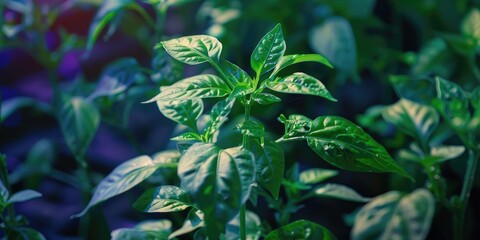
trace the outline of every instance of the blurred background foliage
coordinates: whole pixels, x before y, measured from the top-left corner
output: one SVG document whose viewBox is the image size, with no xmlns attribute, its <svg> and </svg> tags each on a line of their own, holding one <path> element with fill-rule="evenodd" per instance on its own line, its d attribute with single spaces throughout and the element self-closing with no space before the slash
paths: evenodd
<svg viewBox="0 0 480 240">
<path fill-rule="evenodd" d="M 282 23 L 286 42 L 291 53 L 322 53 L 335 65 L 333 70 L 310 63 L 296 65 L 289 71 L 294 72 L 301 68 L 321 80 L 339 101 L 332 103 L 313 97 L 284 96 L 287 100 L 267 110 L 259 107 L 253 109 L 252 115 L 261 120 L 274 119 L 281 113 L 289 114 L 300 113 L 312 118 L 326 113 L 343 116 L 359 123 L 394 155 L 398 149 L 409 145 L 412 139 L 381 118 L 382 107 L 399 100 L 391 83 L 403 75 L 426 79 L 440 76 L 455 82 L 469 92 L 479 85 L 480 27 L 480 0 L 292 0 L 285 1 L 221 0 L 53 0 L 0 0 L 0 72 L 1 108 L 0 153 L 5 153 L 11 190 L 32 189 L 42 193 L 43 197 L 16 205 L 15 210 L 30 222 L 29 226 L 39 231 L 49 239 L 78 239 L 82 223 L 77 219 L 70 220 L 70 216 L 81 209 L 93 186 L 114 167 L 126 160 L 142 154 L 152 154 L 176 146 L 168 141 L 174 132 L 182 131 L 160 114 L 155 106 L 140 104 L 157 93 L 158 88 L 188 76 L 211 70 L 204 65 L 184 67 L 155 46 L 159 41 L 184 35 L 205 34 L 217 37 L 223 44 L 223 56 L 247 70 L 251 52 L 260 37 L 276 23 Z M 348 215 L 360 206 L 355 203 L 310 199 L 292 217 L 310 219 L 327 227 L 341 239 L 348 238 L 351 221 Z M 410 182 L 383 174 L 363 174 L 342 171 L 335 181 L 351 186 L 365 196 L 375 196 L 391 189 L 410 190 L 424 185 L 424 181 Z M 108 220 L 99 225 L 108 224 L 109 229 L 130 226 L 143 219 L 166 216 L 140 214 L 128 207 L 138 193 L 134 191 L 115 199 L 101 209 Z M 330 167 L 299 144 L 286 146 L 287 168 Z M 460 187 L 467 157 L 463 155 L 443 166 L 444 175 L 452 191 Z M 478 206 L 480 181 L 477 176 L 466 223 L 470 236 L 478 235 L 480 210 Z M 449 214 L 438 211 L 428 239 L 447 239 L 451 234 Z M 230 130 L 238 123 L 238 119 L 231 119 L 221 136 L 223 145 L 230 146 L 240 135 Z M 422 170 L 397 156 L 397 160 L 417 179 L 422 179 Z M 175 172 L 164 171 L 151 181 L 175 182 Z M 267 126 L 281 135 L 281 123 L 272 120 Z M 264 209 L 258 209 L 267 220 L 275 218 Z M 168 215 L 177 226 L 178 215 Z M 452 136 L 446 129 L 438 135 Z"/>
</svg>

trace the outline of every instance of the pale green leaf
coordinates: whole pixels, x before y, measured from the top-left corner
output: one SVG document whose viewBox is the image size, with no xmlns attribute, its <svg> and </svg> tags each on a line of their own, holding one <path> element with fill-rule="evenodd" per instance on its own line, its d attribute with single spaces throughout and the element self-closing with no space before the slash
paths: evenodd
<svg viewBox="0 0 480 240">
<path fill-rule="evenodd" d="M 76 155 L 80 157 L 84 156 L 95 134 L 100 123 L 100 114 L 94 105 L 87 102 L 83 99 L 79 97 L 74 97 L 67 100 L 61 108 L 58 114 L 58 118 L 60 122 L 60 126 L 67 144 L 71 151 Z"/>
<path fill-rule="evenodd" d="M 82 212 L 71 217 L 79 217 L 83 215 L 93 206 L 101 202 L 125 192 L 142 182 L 156 171 L 157 167 L 150 157 L 143 155 L 125 162 L 117 167 L 106 177 L 102 180 L 96 188 L 92 198 L 88 204 Z"/>
<path fill-rule="evenodd" d="M 253 99 L 256 102 L 262 105 L 267 105 L 279 102 L 282 100 L 280 98 L 272 94 L 266 93 L 261 93 L 259 94 L 254 96 Z"/>
<path fill-rule="evenodd" d="M 282 56 L 276 65 L 271 75 L 272 76 L 274 76 L 283 69 L 294 64 L 305 62 L 316 62 L 321 63 L 331 68 L 333 68 L 333 67 L 326 57 L 320 54 L 294 54 L 292 55 L 288 55 Z"/>
<path fill-rule="evenodd" d="M 418 189 L 407 195 L 403 195 L 395 191 L 389 192 L 376 197 L 362 208 L 356 216 L 354 225 L 351 234 L 352 240 L 373 239 L 383 240 L 398 239 L 420 240 L 425 239 L 429 231 L 435 208 L 435 201 L 433 196 L 428 190 L 422 189 Z"/>
<path fill-rule="evenodd" d="M 112 231 L 111 235 L 111 239 L 114 240 L 166 240 L 171 231 L 171 222 L 168 220 L 157 220 L 153 221 L 148 221 L 142 222 L 138 224 L 133 228 L 122 228 Z"/>
<path fill-rule="evenodd" d="M 194 65 L 210 61 L 219 62 L 222 49 L 222 44 L 215 38 L 210 36 L 202 35 L 197 35 L 191 36 L 182 37 L 165 41 L 160 43 L 170 55 L 179 61 L 187 64 Z"/>
<path fill-rule="evenodd" d="M 265 129 L 264 125 L 260 122 L 255 120 L 248 120 L 246 121 L 241 123 L 237 125 L 237 129 L 239 129 L 242 135 L 261 138 L 264 137 L 265 133 Z"/>
<path fill-rule="evenodd" d="M 298 220 L 294 222 L 274 230 L 267 234 L 264 240 L 276 240 L 280 239 L 291 240 L 295 239 L 312 240 L 336 240 L 336 237 L 329 230 L 322 226 L 313 222 L 306 220 Z"/>
<path fill-rule="evenodd" d="M 192 206 L 192 201 L 190 197 L 186 192 L 179 188 L 175 186 L 166 185 L 155 188 L 149 189 L 142 194 L 135 202 L 133 206 L 136 210 L 144 212 L 175 212 L 184 210 Z"/>
<path fill-rule="evenodd" d="M 332 198 L 350 201 L 361 202 L 367 202 L 371 199 L 369 198 L 363 197 L 354 190 L 349 187 L 343 185 L 330 183 L 331 184 L 326 184 L 319 186 L 314 189 L 312 193 L 314 196 L 321 197 Z"/>
<path fill-rule="evenodd" d="M 259 75 L 267 72 L 271 70 L 275 67 L 277 63 L 283 55 L 286 49 L 286 45 L 283 36 L 282 28 L 280 24 L 278 24 L 262 38 L 255 48 L 251 56 L 251 61 L 250 59 L 252 69 Z"/>
<path fill-rule="evenodd" d="M 462 21 L 461 28 L 462 34 L 472 37 L 476 41 L 476 45 L 480 47 L 480 10 L 477 8 L 472 8 Z"/>
<path fill-rule="evenodd" d="M 10 204 L 27 201 L 32 199 L 41 197 L 42 195 L 42 194 L 38 192 L 33 190 L 27 189 L 28 190 L 23 190 L 15 193 L 8 199 L 7 203 Z"/>
<path fill-rule="evenodd" d="M 204 215 L 202 211 L 194 208 L 193 207 L 190 211 L 183 224 L 182 227 L 173 232 L 169 235 L 168 239 L 174 239 L 174 238 L 191 232 L 203 227 L 205 227 L 205 224 L 203 220 L 204 219 Z"/>
<path fill-rule="evenodd" d="M 159 100 L 156 102 L 159 109 L 162 114 L 166 117 L 176 122 L 187 126 L 191 129 L 196 130 L 197 128 L 196 123 L 197 125 L 197 120 L 203 111 L 203 101 L 200 99 L 189 99 L 187 100 Z"/>
<path fill-rule="evenodd" d="M 302 171 L 299 176 L 299 181 L 304 184 L 314 184 L 322 182 L 330 178 L 334 177 L 338 175 L 338 171 L 334 170 L 326 169 L 314 168 L 313 168 Z"/>
<path fill-rule="evenodd" d="M 330 93 L 326 88 L 321 81 L 311 76 L 304 73 L 295 73 L 291 75 L 274 81 L 267 82 L 267 87 L 274 91 L 286 93 L 299 94 L 303 94 L 319 96 L 327 99 L 331 101 L 337 101 Z"/>
</svg>

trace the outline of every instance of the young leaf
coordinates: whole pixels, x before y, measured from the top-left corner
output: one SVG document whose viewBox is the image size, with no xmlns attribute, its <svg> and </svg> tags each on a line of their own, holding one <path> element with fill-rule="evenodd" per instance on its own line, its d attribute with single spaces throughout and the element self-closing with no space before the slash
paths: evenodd
<svg viewBox="0 0 480 240">
<path fill-rule="evenodd" d="M 147 103 L 154 102 L 160 100 L 188 100 L 200 98 L 209 98 L 220 97 L 228 95 L 231 91 L 226 83 L 218 76 L 209 74 L 199 75 L 184 79 L 168 87 L 164 87 L 158 95 L 149 100 L 143 103 Z"/>
<path fill-rule="evenodd" d="M 430 136 L 438 125 L 439 119 L 438 115 L 435 109 L 429 106 L 421 104 L 416 103 L 406 99 L 401 99 L 396 103 L 388 107 L 383 110 L 382 114 L 385 120 L 389 122 L 394 124 L 400 131 L 403 131 L 408 134 L 425 143 L 427 143 Z"/>
<path fill-rule="evenodd" d="M 314 189 L 312 193 L 314 196 L 321 197 L 332 198 L 350 201 L 361 202 L 367 202 L 371 199 L 369 198 L 363 197 L 354 190 L 346 186 L 338 184 L 334 184 L 330 183 L 331 184 L 326 184 L 319 186 Z"/>
<path fill-rule="evenodd" d="M 259 94 L 254 96 L 253 99 L 256 102 L 262 105 L 267 105 L 279 102 L 282 100 L 280 98 L 272 94 L 266 93 L 261 93 Z"/>
<path fill-rule="evenodd" d="M 476 41 L 476 45 L 480 47 L 480 10 L 476 8 L 474 8 L 470 10 L 470 11 L 464 19 L 463 19 L 461 27 L 462 34 L 471 37 Z"/>
<path fill-rule="evenodd" d="M 94 137 L 100 122 L 100 115 L 95 106 L 85 101 L 79 97 L 73 97 L 65 102 L 58 115 L 58 117 L 63 134 L 67 144 L 71 151 L 76 155 L 81 157 L 85 155 L 85 153 L 93 138 Z"/>
<path fill-rule="evenodd" d="M 221 66 L 228 79 L 233 85 L 233 86 L 237 86 L 240 83 L 244 83 L 248 85 L 249 86 L 251 85 L 252 81 L 251 77 L 243 70 L 236 65 L 226 60 L 221 59 Z"/>
<path fill-rule="evenodd" d="M 463 89 L 457 84 L 439 77 L 436 77 L 435 82 L 436 80 L 437 99 L 434 100 L 433 104 L 452 125 L 456 130 L 464 132 L 469 131 L 467 125 L 470 120 L 469 102 Z"/>
<path fill-rule="evenodd" d="M 143 212 L 173 212 L 185 210 L 187 208 L 192 206 L 192 201 L 189 195 L 181 189 L 175 186 L 165 185 L 167 186 L 161 186 L 156 188 L 152 188 L 144 192 L 136 201 L 132 206 L 137 210 Z"/>
<path fill-rule="evenodd" d="M 169 235 L 168 239 L 173 239 L 177 237 L 191 232 L 203 227 L 205 227 L 205 224 L 203 220 L 204 219 L 204 215 L 202 211 L 195 208 L 192 208 L 189 213 L 184 222 L 181 228 L 173 232 Z"/>
<path fill-rule="evenodd" d="M 267 72 L 273 69 L 276 65 L 285 52 L 286 46 L 283 36 L 281 25 L 277 24 L 275 27 L 262 38 L 255 48 L 251 56 L 251 61 L 250 59 L 252 69 L 259 75 Z"/>
<path fill-rule="evenodd" d="M 8 198 L 7 204 L 11 204 L 21 202 L 27 201 L 32 199 L 41 197 L 42 195 L 42 194 L 38 192 L 33 190 L 27 189 L 28 190 L 23 190 L 13 194 L 9 199 Z"/>
<path fill-rule="evenodd" d="M 310 184 L 310 185 L 322 182 L 330 178 L 334 177 L 338 175 L 338 171 L 328 169 L 312 168 L 313 169 L 308 169 L 301 172 L 299 176 L 299 179 L 300 183 L 306 184 Z"/>
<path fill-rule="evenodd" d="M 256 162 L 256 178 L 259 184 L 264 188 L 271 193 L 274 199 L 278 199 L 279 194 L 285 168 L 285 163 L 284 154 L 282 149 L 277 143 L 270 141 L 266 141 L 264 145 L 259 147 L 259 152 L 257 156 L 259 156 Z"/>
<path fill-rule="evenodd" d="M 122 228 L 112 231 L 111 236 L 112 240 L 138 240 L 142 239 L 155 240 L 163 240 L 167 238 L 171 231 L 171 222 L 168 220 L 157 220 L 155 221 L 148 221 L 142 222 L 138 224 L 133 228 Z"/>
<path fill-rule="evenodd" d="M 238 83 L 234 88 L 230 94 L 228 98 L 232 99 L 235 98 L 239 97 L 243 97 L 254 92 L 254 89 L 247 83 Z"/>
<path fill-rule="evenodd" d="M 322 226 L 313 222 L 306 220 L 298 220 L 294 222 L 274 230 L 267 234 L 265 240 L 290 239 L 320 240 L 336 240 L 336 237 L 329 230 Z"/>
<path fill-rule="evenodd" d="M 255 120 L 248 120 L 246 121 L 241 123 L 237 125 L 237 127 L 240 131 L 242 135 L 261 138 L 264 137 L 265 133 L 265 129 L 264 125 L 260 122 Z"/>
<path fill-rule="evenodd" d="M 191 196 L 197 205 L 205 214 L 205 219 L 210 237 L 218 238 L 220 231 L 224 228 L 225 224 L 233 218 L 238 212 L 238 210 L 248 199 L 251 187 L 255 177 L 254 158 L 252 153 L 240 147 L 231 148 L 223 150 L 212 144 L 196 143 L 185 152 L 180 159 L 178 169 L 178 175 L 180 178 L 182 188 Z"/>
<path fill-rule="evenodd" d="M 132 188 L 140 183 L 151 175 L 156 171 L 157 167 L 150 157 L 144 155 L 127 161 L 118 166 L 106 177 L 100 182 L 95 191 L 91 200 L 83 211 L 71 217 L 81 217 L 93 206 L 112 197 L 116 196 Z"/>
<path fill-rule="evenodd" d="M 182 37 L 165 41 L 160 43 L 170 55 L 174 58 L 179 61 L 187 64 L 192 65 L 200 64 L 205 62 L 214 61 L 215 63 L 219 62 L 220 57 L 222 49 L 222 44 L 215 38 L 210 36 L 202 35 L 196 35 L 194 36 L 190 36 Z"/>
<path fill-rule="evenodd" d="M 351 234 L 352 240 L 373 239 L 379 239 L 383 240 L 392 239 L 423 239 L 427 236 L 435 209 L 435 201 L 433 196 L 428 190 L 422 189 L 418 189 L 406 196 L 394 191 L 383 194 L 375 198 L 363 207 L 356 216 L 354 225 Z"/>
<path fill-rule="evenodd" d="M 176 141 L 202 141 L 202 137 L 198 134 L 193 132 L 187 132 L 172 138 L 169 140 Z"/>
<path fill-rule="evenodd" d="M 303 94 L 319 96 L 327 99 L 331 101 L 337 101 L 330 93 L 325 87 L 321 81 L 311 76 L 304 73 L 295 73 L 293 74 L 275 81 L 267 82 L 267 87 L 274 91 L 286 93 L 299 94 Z"/>
<path fill-rule="evenodd" d="M 213 106 L 211 111 L 208 117 L 208 120 L 204 132 L 203 130 L 203 135 L 206 136 L 206 139 L 210 139 L 210 138 L 228 119 L 227 115 L 228 116 L 234 104 L 235 100 L 236 99 L 227 99 L 229 98 L 219 101 L 219 102 Z"/>
<path fill-rule="evenodd" d="M 276 65 L 271 75 L 272 76 L 274 76 L 283 69 L 294 64 L 300 63 L 303 62 L 316 62 L 321 63 L 331 68 L 334 68 L 325 56 L 318 54 L 295 54 L 293 55 L 288 55 L 282 56 Z"/>
<path fill-rule="evenodd" d="M 157 105 L 161 113 L 166 117 L 176 122 L 187 126 L 194 131 L 197 130 L 197 121 L 196 121 L 203 111 L 203 101 L 200 99 L 189 99 L 187 100 L 161 100 L 157 101 Z"/>
<path fill-rule="evenodd" d="M 316 118 L 312 123 L 311 129 L 305 137 L 310 147 L 324 160 L 337 167 L 348 170 L 366 172 L 388 172 L 397 173 L 406 177 L 411 178 L 408 173 L 399 166 L 391 157 L 385 149 L 369 135 L 356 125 L 349 121 L 340 117 L 332 116 Z"/>
</svg>

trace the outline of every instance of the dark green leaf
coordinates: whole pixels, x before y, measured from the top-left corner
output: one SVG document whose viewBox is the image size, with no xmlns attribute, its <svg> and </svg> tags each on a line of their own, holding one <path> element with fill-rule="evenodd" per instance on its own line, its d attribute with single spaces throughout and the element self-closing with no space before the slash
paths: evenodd
<svg viewBox="0 0 480 240">
<path fill-rule="evenodd" d="M 390 239 L 425 239 L 428 234 L 435 208 L 435 201 L 433 196 L 428 190 L 422 189 L 418 189 L 410 194 L 404 195 L 394 191 L 386 193 L 376 197 L 359 211 L 355 219 L 355 223 L 351 233 L 352 240 L 373 239 L 385 240 Z"/>
<path fill-rule="evenodd" d="M 477 40 L 469 36 L 464 36 L 457 34 L 450 34 L 446 33 L 441 35 L 458 54 L 468 57 L 474 57 L 475 55 L 475 49 L 477 46 Z"/>
<path fill-rule="evenodd" d="M 98 97 L 103 96 L 115 95 L 125 91 L 128 87 L 134 83 L 135 77 L 138 73 L 138 68 L 139 66 L 137 60 L 133 58 L 123 58 L 116 61 L 108 65 L 108 67 L 103 71 L 99 82 L 95 90 L 87 99 L 93 99 Z"/>
<path fill-rule="evenodd" d="M 203 227 L 205 227 L 205 224 L 203 220 L 204 219 L 204 215 L 202 211 L 195 208 L 192 208 L 189 213 L 184 222 L 181 228 L 173 232 L 169 235 L 168 239 L 174 239 L 174 238 L 191 232 Z"/>
<path fill-rule="evenodd" d="M 33 98 L 25 97 L 16 97 L 14 98 L 8 99 L 1 101 L 0 118 L 0 123 L 1 123 L 11 115 L 21 108 L 30 107 L 32 107 L 48 113 L 51 112 L 51 107 L 47 104 L 39 101 Z"/>
<path fill-rule="evenodd" d="M 157 220 L 155 221 L 148 221 L 142 222 L 138 224 L 133 228 L 122 228 L 112 231 L 111 235 L 111 239 L 114 240 L 163 240 L 167 239 L 171 231 L 171 222 L 168 220 Z"/>
<path fill-rule="evenodd" d="M 145 102 L 146 103 L 154 102 L 160 100 L 184 100 L 202 98 L 207 98 L 220 97 L 228 95 L 231 91 L 228 86 L 220 77 L 214 75 L 207 74 L 203 75 L 199 75 L 184 79 L 168 87 L 164 87 L 158 95 L 151 99 Z"/>
<path fill-rule="evenodd" d="M 246 121 L 241 123 L 237 125 L 237 127 L 240 131 L 242 135 L 261 138 L 264 137 L 265 133 L 265 129 L 264 125 L 260 122 L 255 120 L 248 120 Z"/>
<path fill-rule="evenodd" d="M 199 134 L 192 132 L 187 132 L 172 138 L 169 140 L 176 141 L 201 141 L 202 139 L 202 138 Z"/>
<path fill-rule="evenodd" d="M 192 201 L 189 195 L 181 189 L 175 186 L 166 185 L 155 188 L 150 189 L 144 192 L 136 201 L 133 206 L 136 210 L 144 212 L 172 212 L 181 211 L 192 206 Z"/>
<path fill-rule="evenodd" d="M 318 224 L 311 222 L 307 220 L 299 220 L 294 222 L 272 231 L 265 236 L 265 240 L 276 240 L 280 239 L 285 240 L 293 240 L 297 239 L 312 240 L 334 240 L 337 238 L 329 230 L 322 226 Z"/>
<path fill-rule="evenodd" d="M 328 18 L 319 26 L 312 28 L 309 39 L 310 45 L 314 51 L 323 55 L 328 58 L 334 67 L 348 76 L 355 74 L 357 66 L 357 53 L 354 35 L 350 24 L 348 20 L 342 17 L 336 16 Z"/>
<path fill-rule="evenodd" d="M 230 94 L 228 98 L 232 99 L 235 98 L 239 97 L 243 97 L 254 92 L 254 88 L 250 87 L 248 83 L 238 83 Z"/>
<path fill-rule="evenodd" d="M 435 82 L 431 78 L 420 76 L 408 76 L 394 75 L 390 76 L 389 80 L 392 84 L 398 96 L 419 103 L 427 105 L 431 104 L 431 100 L 435 98 Z"/>
<path fill-rule="evenodd" d="M 328 169 L 312 168 L 313 169 L 308 169 L 301 172 L 299 176 L 299 180 L 301 183 L 308 184 L 314 184 L 322 182 L 330 178 L 334 177 L 338 175 L 338 171 Z"/>
<path fill-rule="evenodd" d="M 253 100 L 258 103 L 262 105 L 267 105 L 279 102 L 282 100 L 280 98 L 272 94 L 266 93 L 261 93 L 259 94 L 254 96 Z"/>
<path fill-rule="evenodd" d="M 83 99 L 79 97 L 74 97 L 65 102 L 58 114 L 58 117 L 63 134 L 68 146 L 73 153 L 79 157 L 83 157 L 96 132 L 100 122 L 100 115 L 95 106 L 87 102 Z"/>
<path fill-rule="evenodd" d="M 102 180 L 96 188 L 92 198 L 84 210 L 80 213 L 71 217 L 79 217 L 85 214 L 90 208 L 98 203 L 125 192 L 142 182 L 156 171 L 157 167 L 150 157 L 144 155 L 127 161 L 117 167 L 106 177 Z"/>
<path fill-rule="evenodd" d="M 166 117 L 180 124 L 186 125 L 191 129 L 195 131 L 197 128 L 197 121 L 196 121 L 203 111 L 203 101 L 200 99 L 189 99 L 187 100 L 158 100 L 157 105 L 161 113 Z"/>
<path fill-rule="evenodd" d="M 453 82 L 437 77 L 436 80 L 437 98 L 433 103 L 435 107 L 439 110 L 453 127 L 458 131 L 466 132 L 470 130 L 467 124 L 469 123 L 471 116 L 469 110 L 469 102 L 462 88 L 457 84 Z"/>
<path fill-rule="evenodd" d="M 464 19 L 463 19 L 461 27 L 462 34 L 471 37 L 476 40 L 476 45 L 480 47 L 480 10 L 476 8 L 474 8 L 470 10 L 470 11 Z"/>
<path fill-rule="evenodd" d="M 267 33 L 260 41 L 255 48 L 251 56 L 251 61 L 250 59 L 252 69 L 259 75 L 267 72 L 273 69 L 276 65 L 285 52 L 286 46 L 283 36 L 282 28 L 280 24 L 277 24 L 274 29 Z"/>
<path fill-rule="evenodd" d="M 262 233 L 261 222 L 259 217 L 254 213 L 250 211 L 246 211 L 245 216 L 245 221 L 246 225 L 245 227 L 246 235 L 246 239 L 251 240 L 259 240 Z M 239 234 L 240 230 L 240 222 L 239 215 L 234 218 L 227 224 L 226 229 L 225 240 L 237 240 L 241 238 Z"/>
<path fill-rule="evenodd" d="M 27 201 L 32 199 L 41 197 L 42 195 L 42 194 L 38 192 L 33 190 L 27 189 L 28 190 L 23 190 L 15 193 L 8 199 L 7 203 L 10 204 Z"/>
<path fill-rule="evenodd" d="M 1 206 L 6 204 L 8 200 L 10 195 L 8 190 L 1 179 L 0 180 L 0 211 L 2 211 Z"/>
<path fill-rule="evenodd" d="M 280 115 L 279 119 L 285 126 L 285 138 L 288 137 L 292 137 L 298 135 L 302 135 L 309 132 L 311 128 L 312 120 L 306 116 L 296 114 L 290 115 L 288 119 L 286 119 L 284 115 Z"/>
<path fill-rule="evenodd" d="M 182 156 L 179 161 L 178 172 L 181 182 L 181 186 L 186 192 L 190 194 L 197 205 L 205 214 L 205 219 L 210 237 L 218 236 L 227 222 L 231 220 L 238 212 L 238 210 L 248 199 L 255 173 L 254 162 L 254 157 L 252 153 L 240 147 L 231 148 L 223 150 L 212 144 L 196 143 L 189 148 Z"/>
<path fill-rule="evenodd" d="M 369 135 L 356 125 L 349 121 L 340 117 L 332 116 L 316 118 L 312 123 L 311 129 L 305 137 L 310 147 L 324 160 L 337 167 L 348 170 L 366 172 L 391 172 L 400 174 L 406 177 L 411 178 L 408 173 L 399 166 L 391 157 L 385 149 Z"/>
<path fill-rule="evenodd" d="M 295 73 L 291 75 L 274 81 L 267 82 L 267 87 L 274 91 L 286 93 L 301 94 L 313 95 L 322 97 L 327 99 L 331 101 L 337 101 L 330 93 L 325 87 L 321 81 L 311 76 L 304 73 Z"/>
<path fill-rule="evenodd" d="M 226 60 L 221 59 L 221 65 L 223 70 L 226 75 L 226 76 L 233 86 L 237 86 L 240 83 L 244 83 L 248 85 L 252 84 L 252 80 L 250 76 L 243 70 L 236 65 Z"/>
<path fill-rule="evenodd" d="M 278 199 L 280 188 L 282 181 L 284 173 L 285 167 L 285 163 L 284 154 L 282 149 L 279 144 L 271 141 L 266 141 L 263 146 L 260 146 L 258 157 L 256 164 L 256 178 L 259 184 L 264 188 L 271 193 L 274 199 Z"/>
<path fill-rule="evenodd" d="M 195 36 L 189 36 L 173 39 L 166 41 L 160 43 L 170 55 L 179 61 L 187 64 L 194 65 L 210 61 L 219 62 L 220 56 L 222 49 L 222 44 L 215 38 L 210 36 L 202 35 L 197 35 Z"/>
<path fill-rule="evenodd" d="M 281 57 L 281 58 L 276 65 L 271 75 L 271 76 L 275 76 L 278 72 L 285 68 L 294 64 L 295 64 L 303 62 L 316 62 L 321 63 L 331 68 L 334 68 L 325 56 L 318 54 L 295 54 L 293 55 L 286 55 Z"/>
<path fill-rule="evenodd" d="M 358 202 L 367 202 L 371 199 L 369 198 L 363 197 L 354 190 L 346 186 L 338 184 L 334 184 L 330 183 L 331 184 L 327 184 L 319 186 L 314 189 L 312 193 L 314 196 L 332 198 Z"/>
<path fill-rule="evenodd" d="M 213 106 L 211 111 L 208 117 L 207 123 L 204 132 L 203 130 L 203 135 L 206 136 L 206 139 L 210 139 L 211 136 L 228 120 L 228 116 L 234 104 L 235 100 L 236 99 L 227 99 L 229 98 L 219 101 L 219 102 Z"/>
<path fill-rule="evenodd" d="M 435 109 L 426 105 L 416 103 L 406 99 L 400 99 L 397 103 L 385 108 L 382 113 L 385 120 L 395 125 L 398 129 L 414 137 L 418 140 L 427 143 L 431 135 L 438 125 L 439 119 L 438 115 Z"/>
<path fill-rule="evenodd" d="M 151 66 L 153 72 L 150 76 L 153 82 L 162 84 L 163 83 L 170 85 L 177 81 L 179 79 L 183 78 L 184 74 L 184 70 L 183 63 L 177 61 L 169 56 L 167 52 L 162 48 L 158 48 L 155 52 L 154 58 L 152 59 Z"/>
<path fill-rule="evenodd" d="M 421 49 L 418 54 L 416 63 L 412 66 L 412 74 L 423 74 L 432 72 L 436 73 L 445 70 L 445 65 L 444 67 L 443 61 L 447 59 L 449 51 L 447 43 L 441 38 L 434 38 L 423 45 Z"/>
</svg>

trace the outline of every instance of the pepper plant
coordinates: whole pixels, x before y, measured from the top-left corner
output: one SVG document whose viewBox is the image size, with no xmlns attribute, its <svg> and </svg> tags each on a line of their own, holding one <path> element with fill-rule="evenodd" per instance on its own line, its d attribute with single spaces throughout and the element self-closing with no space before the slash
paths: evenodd
<svg viewBox="0 0 480 240">
<path fill-rule="evenodd" d="M 269 239 L 285 238 L 334 239 L 333 234 L 321 225 L 305 220 L 288 223 L 288 218 L 280 223 L 284 225 L 268 234 L 259 230 L 259 217 L 247 210 L 248 201 L 255 207 L 259 196 L 274 201 L 280 199 L 282 182 L 291 194 L 294 188 L 299 197 L 298 187 L 290 187 L 297 179 L 285 180 L 285 160 L 281 144 L 304 140 L 313 151 L 324 160 L 341 169 L 364 172 L 389 172 L 412 178 L 390 156 L 384 148 L 358 126 L 346 119 L 336 116 L 321 116 L 313 119 L 297 114 L 288 116 L 280 115 L 278 119 L 285 127 L 284 135 L 275 140 L 264 124 L 251 115 L 252 106 L 273 104 L 281 101 L 277 93 L 313 95 L 332 101 L 336 101 L 321 81 L 305 73 L 299 72 L 285 76 L 281 75 L 283 69 L 291 65 L 303 62 L 318 62 L 331 68 L 329 61 L 320 54 L 302 54 L 284 55 L 286 47 L 281 26 L 279 23 L 261 39 L 253 51 L 250 60 L 253 76 L 221 56 L 222 44 L 214 37 L 203 35 L 182 37 L 161 42 L 157 45 L 178 61 L 191 65 L 209 63 L 219 74 L 201 74 L 181 80 L 171 85 L 160 88 L 160 93 L 145 103 L 156 103 L 164 116 L 189 129 L 172 139 L 179 142 L 178 150 L 168 150 L 151 157 L 143 155 L 123 163 L 99 183 L 91 200 L 80 216 L 96 204 L 126 191 L 145 180 L 160 168 L 176 168 L 180 182 L 179 186 L 163 185 L 146 191 L 133 205 L 135 209 L 146 212 L 172 212 L 191 209 L 183 226 L 175 232 L 170 232 L 170 225 L 162 221 L 144 222 L 131 229 L 119 229 L 112 232 L 112 237 L 118 239 L 129 236 L 174 237 L 194 231 L 197 239 L 237 238 L 241 239 L 252 238 L 257 239 L 262 235 Z M 234 145 L 224 149 L 218 146 L 219 131 L 230 116 L 235 105 L 244 108 L 243 121 L 236 126 L 243 139 Z M 339 184 L 323 186 L 323 190 L 314 190 L 313 194 L 331 193 L 324 196 L 360 201 L 367 200 L 347 187 Z M 313 170 L 303 174 L 304 185 L 318 183 L 328 178 L 330 174 L 322 175 Z M 206 98 L 218 99 L 207 115 L 202 115 Z M 302 198 L 298 198 L 295 203 L 301 202 Z M 161 225 L 165 231 L 159 230 Z"/>
</svg>

